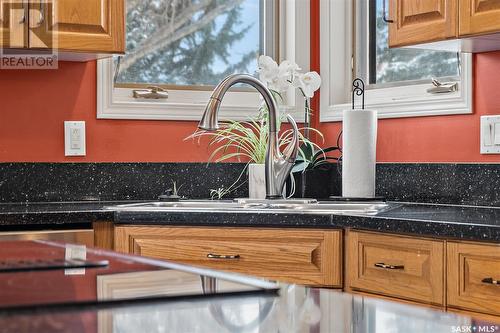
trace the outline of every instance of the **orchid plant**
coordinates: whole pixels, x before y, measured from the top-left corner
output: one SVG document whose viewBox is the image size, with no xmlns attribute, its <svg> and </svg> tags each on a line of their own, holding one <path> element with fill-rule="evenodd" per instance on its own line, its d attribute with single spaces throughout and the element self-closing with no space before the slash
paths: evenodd
<svg viewBox="0 0 500 333">
<path fill-rule="evenodd" d="M 219 162 L 235 158 L 239 161 L 246 160 L 247 164 L 251 163 L 264 164 L 268 141 L 267 106 L 263 102 L 257 116 L 246 121 L 223 121 L 220 129 L 214 132 L 209 132 L 202 130 L 198 130 L 186 139 L 200 139 L 204 137 L 209 137 L 210 141 L 208 145 L 213 148 L 209 161 Z M 309 127 L 308 116 L 310 112 L 309 100 L 320 87 L 321 81 L 319 74 L 315 72 L 301 73 L 298 65 L 286 59 L 279 64 L 270 57 L 261 55 L 258 60 L 258 72 L 259 78 L 270 90 L 278 106 L 283 104 L 283 94 L 292 89 L 298 89 L 304 98 L 305 104 L 306 121 L 303 127 L 299 128 L 299 139 L 303 145 L 320 149 L 317 144 L 309 140 L 308 136 L 311 131 L 316 133 L 323 139 L 322 133 L 315 129 Z M 211 196 L 219 198 L 237 189 L 242 175 L 246 171 L 246 166 L 236 181 L 230 187 L 211 191 Z M 291 128 L 282 132 L 279 136 L 278 144 L 282 148 L 291 142 L 293 133 Z M 278 127 L 286 118 L 286 114 L 280 114 Z M 301 160 L 308 159 L 300 148 L 298 154 L 302 156 Z"/>
<path fill-rule="evenodd" d="M 259 57 L 258 65 L 259 63 L 259 79 L 272 91 L 281 94 L 293 87 L 298 89 L 306 99 L 312 98 L 321 85 L 321 76 L 315 71 L 305 73 L 301 73 L 299 66 L 295 63 L 288 60 L 285 60 L 278 65 L 271 57 L 263 55 Z"/>
</svg>

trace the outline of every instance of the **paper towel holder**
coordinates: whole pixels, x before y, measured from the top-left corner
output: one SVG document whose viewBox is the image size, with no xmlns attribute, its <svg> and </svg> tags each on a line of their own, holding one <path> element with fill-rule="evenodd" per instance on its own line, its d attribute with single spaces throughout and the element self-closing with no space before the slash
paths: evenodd
<svg viewBox="0 0 500 333">
<path fill-rule="evenodd" d="M 361 110 L 365 110 L 365 85 L 364 81 L 360 78 L 357 78 L 353 80 L 352 85 L 352 110 L 355 110 L 355 96 L 361 96 L 362 103 L 361 106 Z"/>
</svg>

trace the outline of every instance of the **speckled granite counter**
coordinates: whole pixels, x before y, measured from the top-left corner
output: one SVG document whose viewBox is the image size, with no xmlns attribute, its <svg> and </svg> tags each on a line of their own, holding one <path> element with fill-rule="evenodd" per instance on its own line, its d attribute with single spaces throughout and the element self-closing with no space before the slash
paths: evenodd
<svg viewBox="0 0 500 333">
<path fill-rule="evenodd" d="M 113 221 L 117 224 L 136 224 L 190 226 L 255 227 L 310 228 L 348 228 L 436 237 L 493 242 L 500 242 L 500 208 L 465 206 L 401 203 L 391 202 L 389 209 L 373 216 L 353 215 L 313 214 L 249 213 L 240 213 L 172 212 L 150 211 L 114 211 L 103 208 L 112 205 L 120 204 L 125 202 L 63 202 L 55 203 L 0 204 L 0 224 L 3 230 L 18 228 L 42 228 L 46 226 L 63 226 L 69 228 L 79 227 L 83 224 L 90 224 L 94 221 Z"/>
<path fill-rule="evenodd" d="M 103 209 L 106 206 L 117 204 L 119 202 L 66 202 L 44 203 L 34 203 L 28 202 L 26 203 L 4 203 L 0 204 L 0 223 L 2 230 L 9 229 L 22 229 L 27 228 L 34 229 L 43 228 L 48 226 L 55 227 L 76 228 L 87 225 L 90 227 L 91 223 L 98 220 L 112 221 L 114 216 L 112 211 Z"/>
<path fill-rule="evenodd" d="M 392 202 L 388 210 L 372 216 L 362 215 L 306 214 L 302 213 L 290 214 L 264 213 L 225 213 L 187 212 L 116 211 L 114 219 L 116 224 L 140 224 L 217 226 L 234 227 L 240 226 L 322 228 L 351 228 L 387 232 L 420 235 L 425 236 L 500 242 L 500 208 L 481 207 L 396 203 Z"/>
</svg>

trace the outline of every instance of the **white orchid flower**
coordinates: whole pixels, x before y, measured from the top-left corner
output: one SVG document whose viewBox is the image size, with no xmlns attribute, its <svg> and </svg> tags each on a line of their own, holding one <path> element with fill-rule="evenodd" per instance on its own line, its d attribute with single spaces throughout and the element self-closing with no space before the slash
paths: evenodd
<svg viewBox="0 0 500 333">
<path fill-rule="evenodd" d="M 283 61 L 279 66 L 271 57 L 262 55 L 258 58 L 259 70 L 259 79 L 270 89 L 282 93 L 291 87 L 294 80 L 300 69 L 297 64 L 287 60 Z"/>
<path fill-rule="evenodd" d="M 320 88 L 321 84 L 321 77 L 317 72 L 313 71 L 314 72 L 310 72 L 303 74 L 298 74 L 295 81 L 294 80 L 294 85 L 298 88 L 302 90 L 303 94 L 308 98 L 312 98 L 315 92 Z"/>
<path fill-rule="evenodd" d="M 295 63 L 288 60 L 284 60 L 279 66 L 279 76 L 285 77 L 292 78 L 297 74 L 300 69 L 300 67 Z"/>
<path fill-rule="evenodd" d="M 306 98 L 312 98 L 321 85 L 321 76 L 316 72 L 310 72 L 303 74 L 299 72 L 300 70 L 299 66 L 295 63 L 286 59 L 278 65 L 271 57 L 262 55 L 258 58 L 259 70 L 259 78 L 268 88 L 277 92 L 282 93 L 286 91 L 291 87 L 299 88 Z"/>
<path fill-rule="evenodd" d="M 299 66 L 295 63 L 288 60 L 284 60 L 279 66 L 278 75 L 275 81 L 276 90 L 280 92 L 284 92 L 292 86 L 296 76 L 298 75 L 298 71 L 300 70 Z"/>
<path fill-rule="evenodd" d="M 269 56 L 261 55 L 258 60 L 259 71 L 259 79 L 266 84 L 270 83 L 271 82 L 278 76 L 279 70 L 278 64 L 270 57 Z"/>
</svg>

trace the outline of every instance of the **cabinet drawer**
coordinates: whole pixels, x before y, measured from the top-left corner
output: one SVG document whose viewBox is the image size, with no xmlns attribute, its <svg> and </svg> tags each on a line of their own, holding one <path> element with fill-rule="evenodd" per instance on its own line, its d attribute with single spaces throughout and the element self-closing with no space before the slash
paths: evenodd
<svg viewBox="0 0 500 333">
<path fill-rule="evenodd" d="M 348 285 L 352 289 L 437 305 L 444 305 L 444 241 L 412 238 L 401 236 L 392 236 L 373 233 L 358 232 L 350 231 L 348 235 L 347 253 L 348 275 Z"/>
<path fill-rule="evenodd" d="M 448 306 L 491 314 L 500 315 L 500 245 L 491 245 L 467 243 L 450 242 L 447 244 L 448 296 Z"/>
<path fill-rule="evenodd" d="M 284 229 L 220 228 L 148 227 L 141 227 L 125 226 L 115 228 L 115 242 L 116 250 L 150 257 L 245 274 L 260 276 L 271 279 L 303 284 L 341 287 L 342 231 L 335 231 Z"/>
</svg>

